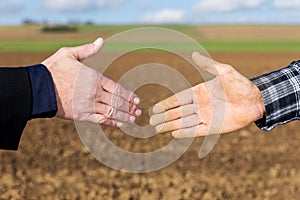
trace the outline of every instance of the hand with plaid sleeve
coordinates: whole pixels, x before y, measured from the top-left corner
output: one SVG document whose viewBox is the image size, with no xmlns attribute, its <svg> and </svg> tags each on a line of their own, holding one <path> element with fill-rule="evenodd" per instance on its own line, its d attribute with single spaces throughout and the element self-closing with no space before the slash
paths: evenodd
<svg viewBox="0 0 300 200">
<path fill-rule="evenodd" d="M 211 134 L 227 133 L 241 129 L 253 122 L 263 130 L 270 130 L 279 125 L 298 119 L 300 114 L 300 61 L 291 63 L 289 66 L 280 70 L 259 76 L 250 80 L 242 75 L 229 65 L 218 62 L 194 52 L 193 57 L 194 62 L 204 70 L 214 75 L 215 78 L 207 82 L 199 84 L 189 89 L 180 92 L 154 105 L 153 110 L 154 114 L 150 119 L 150 124 L 156 127 L 157 132 L 164 132 L 171 131 L 174 137 L 181 138 L 200 136 Z M 223 119 L 216 120 L 212 117 L 219 113 L 225 113 L 220 115 Z M 222 123 L 221 129 L 215 130 L 212 127 L 216 126 L 216 123 Z"/>
</svg>

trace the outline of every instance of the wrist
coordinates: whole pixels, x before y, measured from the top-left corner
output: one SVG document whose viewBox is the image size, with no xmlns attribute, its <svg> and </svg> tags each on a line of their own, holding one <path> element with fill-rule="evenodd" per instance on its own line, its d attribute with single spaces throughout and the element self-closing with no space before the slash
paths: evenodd
<svg viewBox="0 0 300 200">
<path fill-rule="evenodd" d="M 256 85 L 254 85 L 256 92 L 255 90 L 256 102 L 256 116 L 254 120 L 252 121 L 254 122 L 261 119 L 265 116 L 266 110 L 264 102 L 263 97 L 259 89 Z"/>
<path fill-rule="evenodd" d="M 259 118 L 255 120 L 258 120 L 264 117 L 266 112 L 266 111 L 262 95 L 260 94 L 262 93 L 259 93 L 259 97 L 260 95 L 258 105 L 259 114 Z"/>
</svg>

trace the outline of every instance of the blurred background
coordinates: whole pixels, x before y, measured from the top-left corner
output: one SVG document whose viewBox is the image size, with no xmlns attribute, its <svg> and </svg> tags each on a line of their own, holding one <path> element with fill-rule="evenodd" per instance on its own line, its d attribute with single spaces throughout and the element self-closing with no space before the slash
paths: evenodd
<svg viewBox="0 0 300 200">
<path fill-rule="evenodd" d="M 86 149 L 80 141 L 73 122 L 57 119 L 39 119 L 30 121 L 25 128 L 18 152 L 0 151 L 0 199 L 121 199 L 130 200 L 147 199 L 300 199 L 299 122 L 293 122 L 268 132 L 261 131 L 253 124 L 242 130 L 221 137 L 212 152 L 205 159 L 199 159 L 197 154 L 204 138 L 197 138 L 186 153 L 171 165 L 158 171 L 144 174 L 132 174 L 111 169 L 97 161 Z M 184 33 L 202 45 L 215 60 L 230 64 L 244 75 L 249 78 L 286 66 L 292 61 L 299 59 L 300 49 L 300 0 L 189 0 L 185 1 L 133 0 L 30 0 L 0 0 L 0 66 L 25 66 L 39 63 L 63 46 L 75 46 L 89 42 L 100 36 L 106 39 L 115 34 L 132 28 L 150 26 L 164 27 Z M 129 53 L 114 61 L 105 74 L 116 81 L 125 72 L 137 65 L 156 62 L 170 66 L 182 73 L 194 85 L 202 81 L 195 74 L 188 62 L 168 52 L 142 52 Z M 133 138 L 119 130 L 103 127 L 108 138 L 119 147 L 132 152 L 150 152 L 162 147 L 172 139 L 169 133 L 146 139 Z M 135 91 L 142 99 L 141 106 L 144 112 L 136 123 L 147 126 L 149 117 L 147 116 L 149 107 L 160 100 L 172 95 L 171 91 L 159 85 L 146 85 Z M 152 91 L 157 91 L 154 96 Z"/>
</svg>

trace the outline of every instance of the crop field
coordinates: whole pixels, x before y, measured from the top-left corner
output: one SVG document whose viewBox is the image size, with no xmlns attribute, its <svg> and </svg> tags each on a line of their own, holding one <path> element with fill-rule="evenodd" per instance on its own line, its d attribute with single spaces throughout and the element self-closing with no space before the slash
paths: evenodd
<svg viewBox="0 0 300 200">
<path fill-rule="evenodd" d="M 158 27 L 171 29 L 183 33 L 197 41 L 200 44 L 208 51 L 226 51 L 230 52 L 235 51 L 287 51 L 300 51 L 300 27 L 296 26 L 237 26 L 190 26 L 184 25 L 178 26 L 167 25 L 169 26 L 160 26 Z M 88 42 L 98 37 L 108 38 L 113 35 L 121 32 L 135 28 L 140 28 L 145 26 L 104 26 L 82 25 L 78 26 L 78 32 L 70 33 L 43 33 L 41 26 L 27 25 L 29 26 L 15 27 L 0 27 L 0 51 L 21 52 L 37 52 L 54 51 L 63 46 L 74 46 Z M 179 43 L 173 45 L 178 45 L 178 48 L 183 46 Z M 113 50 L 117 50 L 116 46 Z M 186 46 L 187 50 L 190 47 Z"/>
<path fill-rule="evenodd" d="M 276 128 L 269 132 L 262 131 L 253 124 L 240 131 L 221 136 L 213 150 L 203 159 L 198 159 L 198 152 L 204 138 L 196 138 L 186 153 L 169 166 L 160 170 L 143 174 L 134 174 L 118 171 L 105 166 L 98 161 L 89 153 L 80 140 L 73 122 L 54 118 L 56 119 L 39 119 L 31 120 L 25 128 L 18 152 L 0 151 L 0 199 L 109 199 L 132 200 L 185 200 L 258 199 L 268 199 L 277 200 L 288 199 L 295 200 L 300 198 L 300 145 L 299 122 L 293 122 Z M 185 33 L 203 45 L 213 59 L 232 65 L 244 75 L 249 78 L 287 66 L 291 61 L 300 59 L 300 26 L 256 26 L 166 26 L 170 28 Z M 42 33 L 40 26 L 24 26 L 22 27 L 0 27 L 0 66 L 24 66 L 41 62 L 59 48 L 63 46 L 72 46 L 91 41 L 100 36 L 107 38 L 114 34 L 138 26 L 80 26 L 77 33 Z M 119 79 L 122 74 L 135 66 L 148 63 L 159 63 L 172 67 L 181 73 L 194 85 L 201 81 L 183 59 L 166 52 L 145 52 L 141 51 L 124 55 L 111 64 L 105 74 L 115 80 Z M 169 133 L 164 134 L 145 139 L 138 139 L 125 134 L 121 130 L 104 127 L 105 134 L 114 144 L 128 151 L 137 152 L 149 152 L 161 148 L 172 139 Z M 141 125 L 147 125 L 149 117 L 148 110 L 154 103 L 171 95 L 170 91 L 162 86 L 149 84 L 139 88 L 136 92 L 140 97 L 143 114 L 136 122 Z M 113 47 L 111 51 L 117 51 L 118 47 Z M 157 91 L 154 96 L 152 91 Z"/>
</svg>

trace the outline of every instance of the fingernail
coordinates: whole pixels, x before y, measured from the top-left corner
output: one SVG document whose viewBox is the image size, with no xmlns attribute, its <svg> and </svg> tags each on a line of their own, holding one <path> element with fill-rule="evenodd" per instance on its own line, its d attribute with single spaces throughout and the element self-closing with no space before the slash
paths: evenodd
<svg viewBox="0 0 300 200">
<path fill-rule="evenodd" d="M 100 45 L 103 41 L 103 39 L 101 38 L 96 39 L 93 43 L 95 45 Z"/>
<path fill-rule="evenodd" d="M 122 127 L 124 124 L 121 122 L 117 122 L 117 126 L 120 127 Z"/>
<path fill-rule="evenodd" d="M 140 103 L 140 99 L 137 97 L 135 97 L 134 100 L 134 104 L 136 104 L 136 105 Z"/>
<path fill-rule="evenodd" d="M 152 110 L 154 114 L 155 113 L 160 113 L 165 111 L 163 107 L 161 105 L 157 104 L 155 105 L 154 105 Z"/>
<path fill-rule="evenodd" d="M 142 113 L 143 112 L 139 109 L 138 108 L 135 112 L 136 117 L 137 116 L 140 116 Z"/>
<path fill-rule="evenodd" d="M 131 120 L 129 121 L 133 123 L 135 120 L 136 119 L 135 116 L 130 116 L 129 120 Z"/>
</svg>

